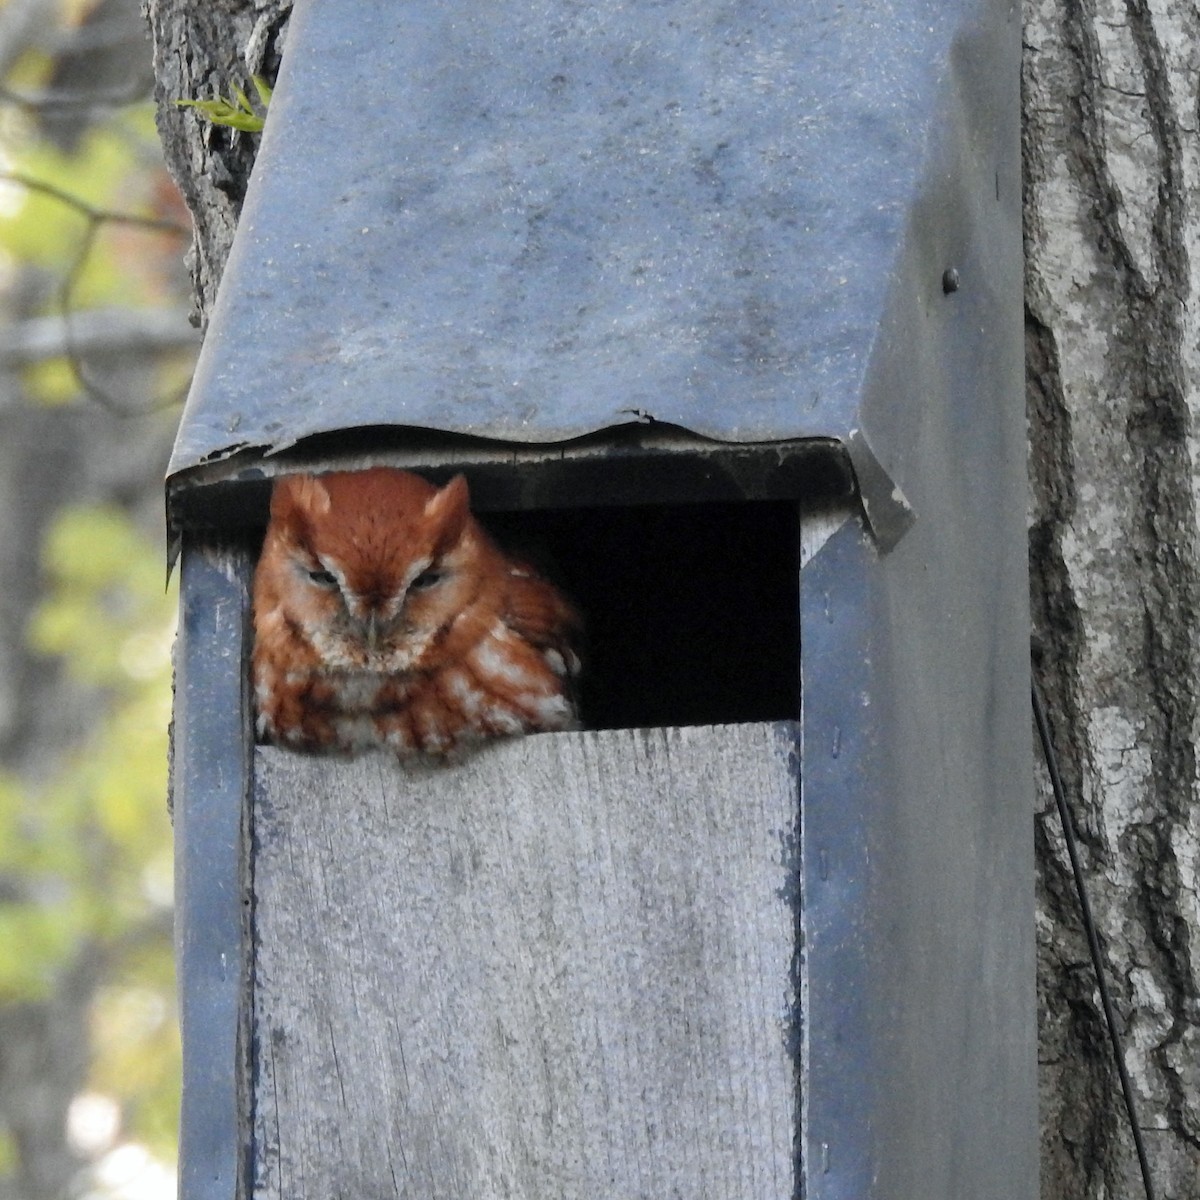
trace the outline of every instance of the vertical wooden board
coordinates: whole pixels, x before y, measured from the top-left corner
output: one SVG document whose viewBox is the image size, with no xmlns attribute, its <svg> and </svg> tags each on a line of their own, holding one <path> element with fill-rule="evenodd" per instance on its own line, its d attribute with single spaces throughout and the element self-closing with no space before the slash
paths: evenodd
<svg viewBox="0 0 1200 1200">
<path fill-rule="evenodd" d="M 261 749 L 255 786 L 254 1195 L 261 1199 L 389 1196 L 452 1200 L 510 1197 L 782 1200 L 792 1195 L 795 1121 L 797 729 L 793 724 L 544 735 L 490 746 L 463 764 L 439 769 L 403 767 L 380 755 L 339 762 Z"/>
</svg>

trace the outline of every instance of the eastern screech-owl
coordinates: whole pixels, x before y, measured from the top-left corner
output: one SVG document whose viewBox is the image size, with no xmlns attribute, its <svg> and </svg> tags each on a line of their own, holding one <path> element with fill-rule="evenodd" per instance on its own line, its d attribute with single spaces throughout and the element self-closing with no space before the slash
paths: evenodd
<svg viewBox="0 0 1200 1200">
<path fill-rule="evenodd" d="M 384 745 L 402 757 L 421 754 L 442 756 L 482 738 L 572 727 L 576 721 L 571 685 L 580 663 L 572 644 L 579 632 L 578 615 L 559 592 L 527 566 L 504 556 L 470 514 L 467 482 L 459 475 L 440 490 L 414 473 L 379 467 L 363 471 L 285 477 L 275 483 L 264 545 L 255 576 L 253 676 L 260 737 L 299 749 L 349 751 Z"/>
</svg>

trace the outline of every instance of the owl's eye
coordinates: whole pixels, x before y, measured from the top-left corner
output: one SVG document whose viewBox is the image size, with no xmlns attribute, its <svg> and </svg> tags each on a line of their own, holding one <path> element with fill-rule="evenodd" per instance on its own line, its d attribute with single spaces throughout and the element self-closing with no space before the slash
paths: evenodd
<svg viewBox="0 0 1200 1200">
<path fill-rule="evenodd" d="M 337 580 L 333 573 L 324 569 L 315 569 L 308 572 L 309 579 L 314 583 L 323 587 L 337 587 Z"/>
<path fill-rule="evenodd" d="M 415 578 L 410 585 L 410 588 L 414 590 L 424 590 L 435 586 L 443 580 L 444 576 L 444 572 L 436 569 L 429 569 L 424 571 Z"/>
</svg>

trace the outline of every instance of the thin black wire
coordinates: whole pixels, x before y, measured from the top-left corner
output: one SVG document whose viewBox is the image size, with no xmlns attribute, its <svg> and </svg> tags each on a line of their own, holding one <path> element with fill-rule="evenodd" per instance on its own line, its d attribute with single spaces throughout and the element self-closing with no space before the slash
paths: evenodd
<svg viewBox="0 0 1200 1200">
<path fill-rule="evenodd" d="M 1105 976 L 1100 944 L 1078 855 L 1075 831 L 1051 737 L 1046 709 L 1035 681 L 1032 685 L 1033 711 L 1063 831 L 1099 992 L 1147 1199 L 1155 1200 L 1149 1164 L 1137 1115 L 1135 1100 Z"/>
</svg>

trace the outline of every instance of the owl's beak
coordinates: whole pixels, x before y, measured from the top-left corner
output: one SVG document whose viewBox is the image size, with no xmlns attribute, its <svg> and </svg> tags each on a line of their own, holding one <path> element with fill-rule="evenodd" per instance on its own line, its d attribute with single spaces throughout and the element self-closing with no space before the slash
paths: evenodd
<svg viewBox="0 0 1200 1200">
<path fill-rule="evenodd" d="M 379 639 L 379 622 L 377 614 L 373 613 L 366 619 L 364 631 L 366 645 L 369 652 L 374 653 L 378 647 Z"/>
</svg>

